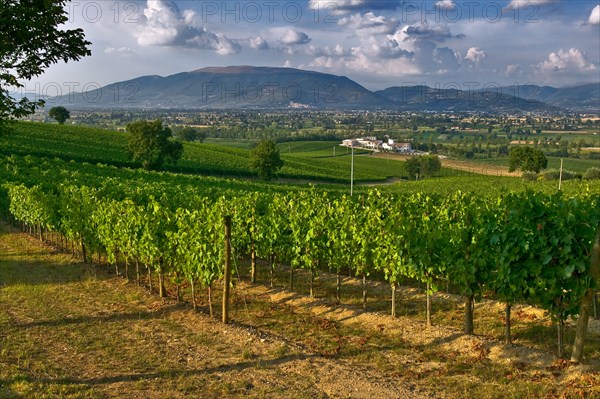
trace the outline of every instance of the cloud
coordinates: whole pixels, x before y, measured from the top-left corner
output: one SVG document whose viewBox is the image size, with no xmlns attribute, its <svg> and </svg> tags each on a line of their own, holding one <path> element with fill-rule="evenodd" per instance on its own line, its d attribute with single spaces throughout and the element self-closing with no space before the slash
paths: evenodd
<svg viewBox="0 0 600 399">
<path fill-rule="evenodd" d="M 390 34 L 394 32 L 398 25 L 398 21 L 394 18 L 389 19 L 384 16 L 377 16 L 372 12 L 368 12 L 363 14 L 358 13 L 338 20 L 338 25 L 347 27 L 355 31 L 359 35 L 364 35 L 368 36 L 380 34 Z"/>
<path fill-rule="evenodd" d="M 113 47 L 108 47 L 103 51 L 107 54 L 128 55 L 135 54 L 136 52 L 130 48 L 126 47 L 121 47 L 117 48 Z"/>
<path fill-rule="evenodd" d="M 453 36 L 449 28 L 443 25 L 431 25 L 426 22 L 410 25 L 406 25 L 394 34 L 394 36 L 398 41 L 405 42 L 426 41 L 443 42 L 447 39 L 453 38 L 457 38 L 461 39 L 465 37 L 465 35 L 461 34 Z"/>
<path fill-rule="evenodd" d="M 522 69 L 519 65 L 515 64 L 511 64 L 506 67 L 505 74 L 508 77 L 519 77 L 523 73 Z"/>
<path fill-rule="evenodd" d="M 135 34 L 139 45 L 144 46 L 185 47 L 207 50 L 212 50 L 221 55 L 238 54 L 241 50 L 241 46 L 235 41 L 228 38 L 224 34 L 210 32 L 199 24 L 199 17 L 195 11 L 187 10 L 180 12 L 176 4 L 169 0 L 148 0 L 145 8 L 140 16 L 140 23 Z"/>
<path fill-rule="evenodd" d="M 479 65 L 483 60 L 487 58 L 487 54 L 481 49 L 477 47 L 473 47 L 469 48 L 464 58 L 465 60 L 470 62 L 476 65 Z"/>
<path fill-rule="evenodd" d="M 395 9 L 400 6 L 400 0 L 309 0 L 309 8 L 313 10 L 334 10 L 335 12 L 344 13 L 358 10 Z"/>
<path fill-rule="evenodd" d="M 294 29 L 288 29 L 279 40 L 282 44 L 290 46 L 291 45 L 300 45 L 310 43 L 311 39 L 306 33 L 298 31 Z"/>
<path fill-rule="evenodd" d="M 456 3 L 452 0 L 439 0 L 441 1 L 437 1 L 435 5 L 437 9 L 442 9 L 451 11 L 457 8 L 457 7 Z"/>
<path fill-rule="evenodd" d="M 588 24 L 593 25 L 600 25 L 600 4 L 593 9 L 590 15 L 588 20 Z"/>
<path fill-rule="evenodd" d="M 511 1 L 508 7 L 513 7 L 518 8 L 528 6 L 540 6 L 557 2 L 557 0 L 511 0 Z"/>
<path fill-rule="evenodd" d="M 460 67 L 459 59 L 460 55 L 453 50 L 447 47 L 441 48 L 436 48 L 433 53 L 433 57 L 434 61 L 438 64 L 438 71 L 453 71 L 459 69 Z"/>
<path fill-rule="evenodd" d="M 595 71 L 599 68 L 594 64 L 589 62 L 585 53 L 579 49 L 575 48 L 571 48 L 568 52 L 561 49 L 557 52 L 550 53 L 547 60 L 537 65 L 538 69 L 543 71 L 558 72 L 584 72 Z"/>
<path fill-rule="evenodd" d="M 270 48 L 268 43 L 263 37 L 259 35 L 260 36 L 253 37 L 249 39 L 249 46 L 253 49 L 262 50 Z"/>
</svg>

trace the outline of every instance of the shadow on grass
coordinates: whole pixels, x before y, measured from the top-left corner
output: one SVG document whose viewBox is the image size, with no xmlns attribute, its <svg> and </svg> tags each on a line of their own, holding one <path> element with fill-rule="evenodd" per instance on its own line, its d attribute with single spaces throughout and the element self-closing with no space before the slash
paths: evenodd
<svg viewBox="0 0 600 399">
<path fill-rule="evenodd" d="M 184 378 L 199 375 L 209 375 L 219 373 L 241 371 L 253 368 L 260 368 L 276 366 L 298 360 L 304 360 L 321 356 L 315 355 L 297 354 L 284 356 L 269 361 L 259 360 L 248 361 L 203 369 L 183 370 L 169 370 L 145 373 L 133 373 L 84 379 L 70 378 L 60 378 L 56 379 L 27 377 L 13 380 L 4 380 L 0 379 L 0 386 L 7 386 L 15 382 L 25 380 L 32 383 L 68 385 L 79 384 L 95 386 L 100 385 L 119 383 L 135 382 L 147 380 Z"/>
<path fill-rule="evenodd" d="M 17 394 L 6 386 L 11 382 L 8 381 L 4 381 L 0 379 L 0 398 L 5 399 L 20 399 L 25 398 L 22 396 Z"/>
<path fill-rule="evenodd" d="M 40 254 L 32 254 L 22 253 L 17 255 L 13 254 L 0 259 L 0 287 L 6 288 L 15 285 L 32 285 L 65 284 L 83 281 L 89 278 L 100 281 L 110 277 L 96 268 L 78 263 L 72 264 L 68 264 L 37 260 L 33 260 L 28 256 Z M 54 253 L 48 252 L 47 256 L 52 256 Z"/>
<path fill-rule="evenodd" d="M 54 327 L 79 324 L 92 324 L 99 323 L 118 322 L 132 320 L 143 320 L 158 319 L 178 311 L 185 310 L 186 308 L 184 304 L 176 304 L 170 306 L 164 307 L 156 311 L 148 312 L 140 312 L 118 313 L 105 315 L 91 316 L 69 317 L 51 320 L 41 320 L 28 323 L 15 324 L 16 329 L 25 329 L 39 327 Z"/>
</svg>

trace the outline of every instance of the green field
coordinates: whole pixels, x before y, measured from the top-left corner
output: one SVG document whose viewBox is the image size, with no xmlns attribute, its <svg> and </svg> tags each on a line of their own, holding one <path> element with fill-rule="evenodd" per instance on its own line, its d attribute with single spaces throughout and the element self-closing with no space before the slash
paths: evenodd
<svg viewBox="0 0 600 399">
<path fill-rule="evenodd" d="M 1 137 L 1 151 L 7 155 L 33 155 L 43 157 L 57 157 L 67 161 L 74 160 L 79 162 L 100 163 L 118 166 L 137 167 L 129 160 L 126 149 L 127 138 L 125 133 L 87 127 L 26 122 L 12 123 L 10 131 Z M 292 142 L 278 145 L 286 164 L 280 172 L 280 178 L 288 180 L 307 180 L 337 183 L 350 183 L 351 158 L 346 148 L 336 146 L 337 142 Z M 166 165 L 166 171 L 232 177 L 250 177 L 254 175 L 248 164 L 250 143 L 246 141 L 238 142 L 210 140 L 206 143 L 184 143 L 184 156 L 177 165 Z M 372 158 L 367 151 L 355 151 L 355 182 L 384 182 L 391 178 L 406 179 L 407 175 L 402 163 Z M 460 176 L 466 173 L 458 171 L 443 169 L 439 176 Z M 337 151 L 335 158 L 332 151 L 335 146 Z"/>
<path fill-rule="evenodd" d="M 126 149 L 126 133 L 79 126 L 19 122 L 12 125 L 10 130 L 0 136 L 0 151 L 6 155 L 31 156 L 55 158 L 65 161 L 62 167 L 77 173 L 108 176 L 128 180 L 137 179 L 142 173 L 146 179 L 167 184 L 175 179 L 181 184 L 204 187 L 219 181 L 219 185 L 240 189 L 278 191 L 306 187 L 307 182 L 313 182 L 321 189 L 349 192 L 351 158 L 349 148 L 341 147 L 337 141 L 299 142 L 287 142 L 278 144 L 285 165 L 281 172 L 279 182 L 249 184 L 247 179 L 253 176 L 248 166 L 249 150 L 253 142 L 249 140 L 234 141 L 212 139 L 203 144 L 184 143 L 184 156 L 178 165 L 167 165 L 166 170 L 181 174 L 148 173 L 138 170 L 136 165 L 130 161 Z M 378 186 L 382 190 L 394 192 L 414 192 L 420 190 L 443 193 L 454 190 L 502 193 L 508 191 L 519 191 L 531 188 L 544 191 L 556 190 L 554 182 L 523 183 L 520 179 L 486 176 L 450 169 L 442 168 L 440 177 L 417 182 L 402 182 Z M 390 179 L 407 179 L 403 162 L 382 158 L 373 158 L 368 151 L 355 150 L 355 188 L 358 192 L 371 189 L 370 183 L 384 183 Z M 566 159 L 564 168 L 582 172 L 598 163 L 592 160 Z M 599 186 L 597 182 L 573 182 L 567 183 L 564 189 L 580 190 L 588 184 Z M 208 175 L 218 177 L 241 178 L 245 180 L 211 180 L 197 175 Z M 508 158 L 500 158 L 482 162 L 505 165 Z M 72 160 L 88 164 L 83 168 L 68 161 Z M 558 159 L 550 157 L 550 166 L 556 166 Z M 111 168 L 106 166 L 115 166 L 122 169 Z"/>
</svg>

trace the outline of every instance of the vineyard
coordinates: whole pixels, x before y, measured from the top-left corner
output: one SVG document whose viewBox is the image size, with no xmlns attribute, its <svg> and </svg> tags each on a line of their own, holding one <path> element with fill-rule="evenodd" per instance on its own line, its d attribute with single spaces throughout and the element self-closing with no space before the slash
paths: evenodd
<svg viewBox="0 0 600 399">
<path fill-rule="evenodd" d="M 137 167 L 129 160 L 126 150 L 127 137 L 125 133 L 81 126 L 64 126 L 36 123 L 17 122 L 10 125 L 10 133 L 0 136 L 2 152 L 6 155 L 31 155 L 41 157 L 59 158 L 68 161 L 106 164 L 121 167 Z M 319 182 L 342 183 L 349 182 L 351 158 L 345 148 L 339 148 L 335 158 L 332 153 L 333 145 L 327 145 L 327 152 L 321 143 L 310 143 L 303 142 L 279 145 L 285 164 L 280 173 L 280 178 L 298 180 L 309 180 Z M 205 174 L 223 177 L 253 177 L 248 165 L 249 149 L 214 144 L 184 143 L 184 156 L 177 165 L 166 165 L 170 172 Z M 355 159 L 355 178 L 357 182 L 384 182 L 389 178 L 407 178 L 404 164 L 371 157 L 365 151 L 357 152 Z M 467 173 L 444 169 L 440 172 L 440 176 L 461 176 Z"/>
<path fill-rule="evenodd" d="M 76 146 L 33 136 L 38 130 L 31 130 L 31 155 L 26 155 L 25 133 L 0 138 L 7 144 L 0 168 L 0 216 L 28 233 L 89 263 L 106 265 L 113 274 L 131 279 L 164 297 L 170 293 L 179 301 L 207 304 L 210 315 L 218 314 L 213 305 L 219 300 L 229 305 L 228 294 L 216 291 L 230 288 L 230 274 L 247 276 L 247 292 L 262 292 L 260 287 L 285 286 L 286 292 L 304 292 L 311 298 L 333 296 L 334 303 L 385 312 L 394 317 L 403 313 L 406 286 L 421 287 L 416 300 L 422 304 L 424 325 L 431 326 L 447 308 L 434 303 L 442 291 L 461 298 L 460 321 L 465 337 L 477 333 L 486 316 L 475 313 L 475 303 L 490 300 L 503 305 L 503 340 L 510 345 L 514 338 L 512 321 L 522 316 L 521 305 L 533 305 L 548 313 L 554 325 L 553 352 L 559 359 L 567 356 L 597 362 L 598 344 L 594 341 L 586 347 L 582 314 L 591 314 L 598 280 L 598 243 L 600 231 L 600 186 L 595 182 L 567 181 L 560 192 L 553 182 L 528 182 L 513 178 L 461 176 L 400 183 L 375 189 L 363 184 L 349 197 L 347 185 L 270 183 L 135 169 L 122 157 L 123 148 L 102 152 L 92 137 Z M 286 161 L 299 171 L 295 176 L 326 176 L 328 167 L 317 162 L 328 150 L 320 144 L 295 143 Z M 188 157 L 210 157 L 222 172 L 229 165 L 232 174 L 246 162 L 245 150 L 195 144 Z M 379 173 L 375 159 L 364 157 L 365 176 Z M 320 353 L 336 353 L 335 340 L 317 345 Z M 326 160 L 342 165 L 344 155 Z M 244 309 L 259 306 L 244 299 Z M 262 307 L 258 315 L 271 314 Z M 358 291 L 359 301 L 349 293 Z M 233 286 L 234 296 L 241 289 Z M 41 151 L 44 142 L 49 151 Z"/>
<path fill-rule="evenodd" d="M 506 304 L 506 341 L 510 342 L 510 306 L 521 301 L 535 303 L 552 314 L 559 326 L 558 354 L 563 355 L 562 326 L 567 318 L 579 314 L 582 297 L 595 286 L 589 260 L 600 220 L 600 196 L 591 192 L 546 194 L 530 191 L 489 197 L 450 191 L 444 195 L 419 192 L 411 194 L 388 194 L 372 191 L 352 197 L 313 190 L 289 193 L 239 192 L 209 188 L 202 194 L 191 186 L 168 186 L 158 183 L 137 184 L 133 187 L 117 180 L 99 179 L 93 184 L 65 180 L 59 183 L 56 178 L 39 173 L 25 177 L 14 162 L 13 175 L 27 180 L 28 184 L 4 183 L 0 204 L 4 217 L 20 222 L 36 234 L 75 249 L 87 260 L 94 254 L 105 253 L 108 261 L 118 269 L 118 260 L 123 259 L 126 268 L 135 265 L 138 280 L 141 272 L 157 275 L 160 295 L 165 296 L 165 282 L 198 284 L 208 289 L 224 275 L 224 218 L 229 215 L 233 219 L 230 249 L 236 257 L 250 257 L 253 281 L 257 258 L 269 261 L 272 272 L 279 263 L 290 265 L 289 289 L 293 290 L 295 268 L 306 270 L 311 274 L 310 297 L 314 295 L 312 281 L 323 269 L 360 276 L 364 281 L 363 307 L 367 308 L 366 278 L 373 275 L 383 276 L 390 285 L 392 316 L 396 313 L 395 288 L 408 279 L 426 284 L 427 322 L 431 321 L 430 294 L 449 283 L 465 298 L 465 332 L 471 334 L 474 328 L 472 304 L 475 299 L 490 295 Z"/>
</svg>

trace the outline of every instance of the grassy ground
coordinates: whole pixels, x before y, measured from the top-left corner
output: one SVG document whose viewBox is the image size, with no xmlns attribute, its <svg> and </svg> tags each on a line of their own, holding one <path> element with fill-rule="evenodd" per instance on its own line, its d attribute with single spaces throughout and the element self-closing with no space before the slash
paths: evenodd
<svg viewBox="0 0 600 399">
<path fill-rule="evenodd" d="M 563 168 L 574 172 L 585 173 L 589 168 L 596 167 L 600 167 L 600 161 L 587 159 L 565 158 L 563 160 Z M 478 163 L 483 163 L 491 165 L 495 165 L 508 167 L 509 161 L 509 157 L 505 157 L 501 158 L 494 158 L 477 160 Z M 554 157 L 548 157 L 548 169 L 560 169 L 560 158 Z"/>
<path fill-rule="evenodd" d="M 160 299 L 139 287 L 96 268 L 85 266 L 25 235 L 0 224 L 0 398 L 182 398 L 186 397 L 395 398 L 441 397 L 446 398 L 521 398 L 596 397 L 600 396 L 599 339 L 593 338 L 586 352 L 589 362 L 586 366 L 571 366 L 553 359 L 553 331 L 544 312 L 523 305 L 514 309 L 516 347 L 508 350 L 496 339 L 501 333 L 500 307 L 491 301 L 476 305 L 476 329 L 480 336 L 464 337 L 458 329 L 462 315 L 460 301 L 451 295 L 437 294 L 434 303 L 434 327 L 426 328 L 423 321 L 424 297 L 417 288 L 402 288 L 399 293 L 399 318 L 389 317 L 389 287 L 370 282 L 369 312 L 360 311 L 360 286 L 354 278 L 344 278 L 342 305 L 334 305 L 334 276 L 324 274 L 316 280 L 317 299 L 307 298 L 308 274 L 296 272 L 294 293 L 283 289 L 289 282 L 289 269 L 277 267 L 274 288 L 269 288 L 265 264 L 260 267 L 258 285 L 247 285 L 246 264 L 237 262 L 232 314 L 233 325 L 226 326 L 208 317 L 205 290 L 197 294 L 201 312 L 193 312 L 188 305 Z M 219 291 L 215 285 L 215 303 L 220 303 Z M 188 288 L 184 289 L 184 300 L 190 300 Z"/>
</svg>

